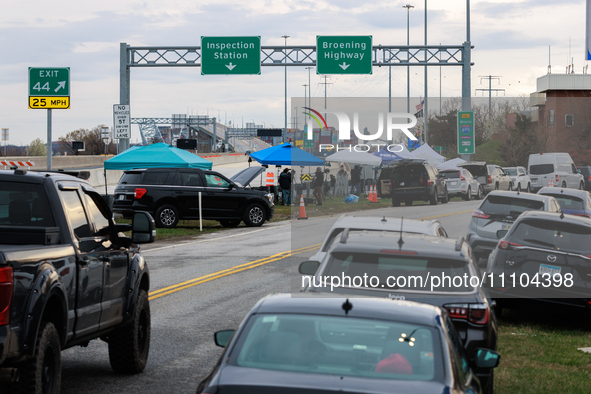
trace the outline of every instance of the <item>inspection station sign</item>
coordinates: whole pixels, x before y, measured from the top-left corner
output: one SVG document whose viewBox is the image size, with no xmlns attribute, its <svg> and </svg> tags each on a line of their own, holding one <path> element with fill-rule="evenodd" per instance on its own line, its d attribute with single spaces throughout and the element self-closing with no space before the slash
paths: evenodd
<svg viewBox="0 0 591 394">
<path fill-rule="evenodd" d="M 41 68 L 29 67 L 29 108 L 34 109 L 69 109 L 70 105 L 70 68 Z"/>
<path fill-rule="evenodd" d="M 372 61 L 371 57 L 372 51 L 372 36 L 317 36 L 317 43 L 316 47 L 317 55 L 317 74 L 372 74 Z"/>
<path fill-rule="evenodd" d="M 247 74 L 253 74 L 257 75 L 261 73 L 261 36 L 224 37 L 201 36 L 201 75 L 208 75 Z"/>
<path fill-rule="evenodd" d="M 475 154 L 475 143 L 474 120 L 474 115 L 473 111 L 459 111 L 457 114 L 457 142 L 458 154 Z"/>
</svg>

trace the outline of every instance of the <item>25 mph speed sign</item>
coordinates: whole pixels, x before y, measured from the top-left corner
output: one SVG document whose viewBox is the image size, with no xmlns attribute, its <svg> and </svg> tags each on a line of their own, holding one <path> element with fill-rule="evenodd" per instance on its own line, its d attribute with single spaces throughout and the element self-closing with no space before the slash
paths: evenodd
<svg viewBox="0 0 591 394">
<path fill-rule="evenodd" d="M 119 105 L 117 104 L 113 106 L 114 128 L 114 139 L 131 139 L 130 118 L 130 105 Z"/>
</svg>

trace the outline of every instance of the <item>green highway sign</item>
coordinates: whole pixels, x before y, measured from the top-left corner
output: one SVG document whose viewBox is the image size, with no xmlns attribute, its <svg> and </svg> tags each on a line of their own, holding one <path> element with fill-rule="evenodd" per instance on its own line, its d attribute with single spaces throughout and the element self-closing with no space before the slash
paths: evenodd
<svg viewBox="0 0 591 394">
<path fill-rule="evenodd" d="M 474 120 L 474 111 L 459 111 L 457 114 L 457 140 L 458 154 L 475 154 L 475 143 Z"/>
<path fill-rule="evenodd" d="M 372 36 L 317 36 L 316 54 L 317 58 L 317 74 L 372 74 L 372 61 L 371 57 L 372 51 Z"/>
<path fill-rule="evenodd" d="M 29 67 L 29 108 L 34 109 L 68 109 L 70 106 L 70 67 L 60 68 L 45 68 Z"/>
<path fill-rule="evenodd" d="M 261 74 L 261 40 L 260 36 L 229 37 L 215 37 L 201 36 L 201 75 L 254 74 Z"/>
</svg>

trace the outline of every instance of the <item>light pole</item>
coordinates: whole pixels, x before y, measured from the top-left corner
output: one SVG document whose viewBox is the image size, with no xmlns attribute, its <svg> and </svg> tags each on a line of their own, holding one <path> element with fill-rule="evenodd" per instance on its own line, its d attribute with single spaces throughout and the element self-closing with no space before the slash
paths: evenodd
<svg viewBox="0 0 591 394">
<path fill-rule="evenodd" d="M 309 107 L 309 105 L 307 103 L 307 92 L 306 87 L 310 86 L 307 84 L 303 84 L 302 86 L 304 87 L 305 97 L 305 101 L 304 105 L 305 107 Z"/>
<path fill-rule="evenodd" d="M 409 66 L 407 63 L 407 112 L 410 113 L 410 73 Z M 408 4 L 404 6 L 401 7 L 407 9 L 407 48 L 409 45 L 409 12 L 411 8 L 414 8 L 414 6 Z M 406 60 L 410 61 L 410 54 L 408 50 L 407 55 L 408 59 Z"/>
<path fill-rule="evenodd" d="M 284 52 L 285 72 L 285 119 L 284 130 L 282 134 L 282 142 L 285 142 L 287 130 L 287 53 L 286 42 L 289 37 L 290 39 L 290 36 L 286 35 L 284 35 L 280 38 L 284 38 L 285 54 Z"/>
<path fill-rule="evenodd" d="M 308 92 L 308 107 L 311 107 L 311 86 L 310 71 L 314 68 L 312 67 L 306 67 L 306 68 L 308 71 L 309 75 Z"/>
</svg>

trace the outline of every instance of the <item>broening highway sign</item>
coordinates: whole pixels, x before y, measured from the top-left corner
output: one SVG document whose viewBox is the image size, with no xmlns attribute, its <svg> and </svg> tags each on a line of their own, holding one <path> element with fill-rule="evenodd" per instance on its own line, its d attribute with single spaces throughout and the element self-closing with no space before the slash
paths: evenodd
<svg viewBox="0 0 591 394">
<path fill-rule="evenodd" d="M 260 36 L 229 37 L 213 37 L 201 36 L 201 75 L 208 75 L 247 74 L 261 74 L 261 40 Z"/>
<path fill-rule="evenodd" d="M 41 68 L 29 67 L 29 108 L 34 109 L 68 109 L 70 106 L 70 68 Z"/>
<path fill-rule="evenodd" d="M 372 61 L 371 57 L 372 51 L 372 36 L 317 36 L 317 44 L 316 48 L 317 54 L 317 74 L 372 74 Z"/>
</svg>

